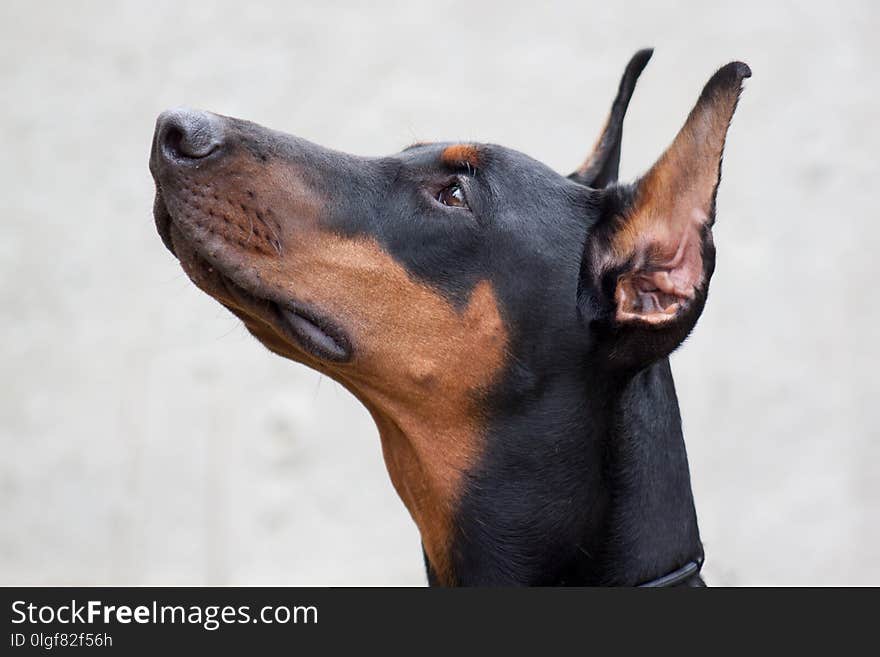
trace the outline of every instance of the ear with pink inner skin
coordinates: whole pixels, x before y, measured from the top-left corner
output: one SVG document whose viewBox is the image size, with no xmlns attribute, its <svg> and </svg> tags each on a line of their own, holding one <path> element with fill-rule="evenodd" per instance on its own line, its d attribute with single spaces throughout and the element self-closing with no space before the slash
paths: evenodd
<svg viewBox="0 0 880 657">
<path fill-rule="evenodd" d="M 674 141 L 649 171 L 632 187 L 612 187 L 604 192 L 602 218 L 588 237 L 582 268 L 582 289 L 588 277 L 594 290 L 601 290 L 599 304 L 606 308 L 609 327 L 635 339 L 644 357 L 662 357 L 676 347 L 693 327 L 703 307 L 714 265 L 714 249 L 711 230 L 715 216 L 715 201 L 726 134 L 740 94 L 743 80 L 751 75 L 750 67 L 740 62 L 733 62 L 720 69 L 707 83 L 697 103 Z"/>
</svg>

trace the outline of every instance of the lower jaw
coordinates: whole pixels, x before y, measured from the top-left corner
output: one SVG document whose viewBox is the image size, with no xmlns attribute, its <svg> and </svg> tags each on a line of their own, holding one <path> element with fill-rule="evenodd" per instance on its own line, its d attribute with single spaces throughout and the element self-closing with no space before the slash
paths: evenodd
<svg viewBox="0 0 880 657">
<path fill-rule="evenodd" d="M 175 223 L 170 221 L 167 232 L 167 246 L 177 257 L 183 269 L 196 286 L 228 308 L 245 321 L 243 315 L 270 328 L 285 343 L 290 343 L 293 348 L 321 361 L 347 362 L 352 356 L 350 341 L 343 331 L 332 322 L 314 311 L 295 302 L 280 303 L 247 290 L 206 260 L 189 242 Z M 280 354 L 277 345 L 266 345 Z"/>
</svg>

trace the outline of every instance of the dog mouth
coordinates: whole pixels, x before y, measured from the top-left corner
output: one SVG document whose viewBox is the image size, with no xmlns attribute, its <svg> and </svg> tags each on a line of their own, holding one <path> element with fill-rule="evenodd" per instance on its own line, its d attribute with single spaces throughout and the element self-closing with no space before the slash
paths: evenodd
<svg viewBox="0 0 880 657">
<path fill-rule="evenodd" d="M 279 352 L 277 338 L 322 361 L 343 362 L 350 360 L 352 355 L 351 343 L 346 334 L 333 320 L 311 307 L 285 297 L 278 292 L 258 285 L 230 270 L 234 269 L 240 271 L 240 267 L 226 267 L 216 255 L 211 256 L 201 248 L 199 241 L 190 238 L 184 225 L 173 216 L 157 181 L 153 212 L 157 230 L 165 246 L 177 259 L 194 284 L 226 307 L 244 321 L 247 328 L 271 350 Z M 269 328 L 275 334 L 267 339 L 265 328 Z"/>
</svg>

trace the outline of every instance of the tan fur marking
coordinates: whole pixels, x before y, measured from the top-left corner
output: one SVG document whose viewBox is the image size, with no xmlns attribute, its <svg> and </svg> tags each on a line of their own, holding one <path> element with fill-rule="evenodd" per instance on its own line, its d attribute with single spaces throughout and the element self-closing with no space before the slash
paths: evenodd
<svg viewBox="0 0 880 657">
<path fill-rule="evenodd" d="M 369 238 L 348 239 L 315 230 L 297 237 L 296 244 L 282 259 L 265 261 L 260 268 L 262 279 L 271 286 L 288 292 L 291 298 L 311 305 L 341 324 L 352 338 L 354 356 L 352 362 L 319 366 L 353 392 L 369 409 L 379 428 L 385 460 L 393 483 L 421 531 L 425 549 L 440 582 L 454 583 L 449 554 L 453 515 L 461 491 L 463 474 L 474 465 L 482 450 L 483 420 L 479 397 L 492 385 L 504 364 L 507 336 L 492 286 L 486 281 L 476 284 L 466 308 L 459 311 L 433 288 L 412 279 L 403 267 Z M 313 359 L 293 353 L 295 358 L 316 367 Z"/>
<path fill-rule="evenodd" d="M 486 419 L 483 414 L 483 398 L 505 366 L 508 337 L 493 287 L 487 280 L 476 284 L 464 308 L 457 308 L 436 289 L 415 279 L 371 237 L 346 238 L 320 228 L 327 202 L 304 181 L 309 177 L 297 166 L 278 163 L 264 165 L 247 158 L 231 158 L 214 172 L 207 187 L 188 177 L 177 208 L 193 227 L 211 227 L 211 235 L 222 238 L 232 270 L 276 295 L 307 306 L 338 324 L 352 340 L 352 360 L 345 363 L 323 362 L 290 342 L 267 303 L 233 293 L 216 269 L 204 266 L 191 244 L 181 240 L 176 249 L 191 279 L 242 319 L 249 330 L 274 352 L 301 362 L 338 380 L 368 408 L 379 428 L 383 453 L 393 485 L 419 527 L 426 552 L 439 583 L 456 583 L 451 561 L 454 515 L 463 487 L 463 476 L 474 467 L 482 453 Z M 477 164 L 476 147 L 462 145 L 445 149 L 451 159 Z"/>
<path fill-rule="evenodd" d="M 594 143 L 590 153 L 580 166 L 576 169 L 576 173 L 580 174 L 584 174 L 592 168 L 600 155 L 604 155 L 603 142 L 607 139 L 612 116 L 609 112 L 602 129 L 598 137 Z"/>
<path fill-rule="evenodd" d="M 441 154 L 441 160 L 446 164 L 452 166 L 467 164 L 475 168 L 480 167 L 480 153 L 477 146 L 469 144 L 457 144 L 446 147 Z"/>
</svg>

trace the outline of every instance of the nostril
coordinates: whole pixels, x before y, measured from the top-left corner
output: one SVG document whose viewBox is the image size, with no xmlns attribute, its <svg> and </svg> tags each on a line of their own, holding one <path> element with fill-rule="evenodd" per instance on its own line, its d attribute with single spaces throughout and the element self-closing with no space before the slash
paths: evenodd
<svg viewBox="0 0 880 657">
<path fill-rule="evenodd" d="M 181 143 L 183 139 L 183 131 L 173 125 L 167 129 L 164 136 L 163 145 L 174 157 L 187 156 L 181 149 Z"/>
<path fill-rule="evenodd" d="M 219 117 L 203 112 L 185 109 L 165 111 L 157 121 L 158 140 L 165 156 L 174 159 L 202 159 L 213 153 L 222 144 L 222 124 Z"/>
</svg>

